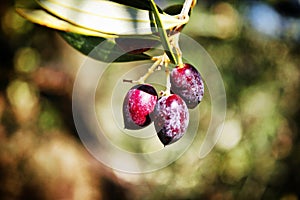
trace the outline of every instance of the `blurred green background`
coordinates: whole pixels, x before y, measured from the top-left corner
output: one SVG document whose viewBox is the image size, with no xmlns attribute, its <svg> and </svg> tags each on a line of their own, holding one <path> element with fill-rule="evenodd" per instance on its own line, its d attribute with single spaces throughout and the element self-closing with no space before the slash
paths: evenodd
<svg viewBox="0 0 300 200">
<path fill-rule="evenodd" d="M 192 14 L 190 23 L 186 27 L 183 32 L 196 40 L 208 51 L 221 73 L 226 89 L 228 105 L 226 119 L 222 137 L 211 153 L 203 159 L 198 159 L 199 136 L 189 150 L 178 160 L 166 168 L 152 173 L 131 175 L 114 171 L 104 166 L 94 159 L 84 147 L 79 139 L 73 122 L 71 105 L 72 85 L 77 71 L 85 57 L 66 44 L 55 31 L 30 23 L 14 12 L 14 1 L 2 0 L 0 6 L 1 23 L 0 32 L 0 189 L 0 199 L 186 199 L 230 200 L 235 199 L 265 199 L 296 200 L 300 198 L 300 145 L 298 136 L 300 125 L 299 95 L 300 87 L 300 4 L 297 0 L 232 1 L 205 0 L 199 1 Z M 210 116 L 209 97 L 208 93 L 201 105 L 201 121 L 198 135 L 204 134 L 202 127 L 208 127 Z M 156 2 L 162 7 L 183 1 L 161 1 Z"/>
</svg>

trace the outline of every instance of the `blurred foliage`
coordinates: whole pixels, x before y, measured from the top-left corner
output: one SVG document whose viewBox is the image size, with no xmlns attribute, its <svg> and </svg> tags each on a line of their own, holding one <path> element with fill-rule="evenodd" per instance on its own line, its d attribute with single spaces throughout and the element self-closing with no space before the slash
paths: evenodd
<svg viewBox="0 0 300 200">
<path fill-rule="evenodd" d="M 90 156 L 78 138 L 72 119 L 71 104 L 72 86 L 76 71 L 85 57 L 69 47 L 54 31 L 29 23 L 14 12 L 14 2 L 5 0 L 0 5 L 1 24 L 0 39 L 0 169 L 0 199 L 209 199 L 213 200 L 230 199 L 267 199 L 296 200 L 300 198 L 300 144 L 299 140 L 300 116 L 299 104 L 300 78 L 300 41 L 299 2 L 295 0 L 237 1 L 233 0 L 223 1 L 200 1 L 192 14 L 190 23 L 186 27 L 183 32 L 197 40 L 208 52 L 216 63 L 223 77 L 228 101 L 227 116 L 222 136 L 214 149 L 206 158 L 199 160 L 198 156 L 199 139 L 208 125 L 210 117 L 209 97 L 208 93 L 200 106 L 201 118 L 198 136 L 189 150 L 177 161 L 168 167 L 153 173 L 137 175 L 115 172 L 101 165 Z M 162 6 L 181 1 L 156 1 Z"/>
</svg>

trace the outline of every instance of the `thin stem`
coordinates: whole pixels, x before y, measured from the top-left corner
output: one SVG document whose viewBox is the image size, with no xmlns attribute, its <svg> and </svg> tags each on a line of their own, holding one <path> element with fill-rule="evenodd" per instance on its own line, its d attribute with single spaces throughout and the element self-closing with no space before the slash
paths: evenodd
<svg viewBox="0 0 300 200">
<path fill-rule="evenodd" d="M 178 25 L 173 31 L 173 37 L 171 41 L 171 44 L 174 49 L 175 49 L 177 56 L 177 63 L 176 63 L 179 67 L 183 67 L 182 54 L 182 53 L 179 46 L 179 33 L 183 26 L 184 25 Z M 189 18 L 189 13 L 190 9 L 194 7 L 197 1 L 198 0 L 185 0 L 185 1 L 182 8 L 181 12 L 178 16 L 179 19 L 185 19 Z"/>
<path fill-rule="evenodd" d="M 164 48 L 165 53 L 167 54 L 172 63 L 177 64 L 177 60 L 175 58 L 171 48 L 170 45 L 166 31 L 162 22 L 160 16 L 158 9 L 154 1 L 155 0 L 149 0 L 150 4 L 151 5 L 153 14 L 154 14 L 155 22 L 156 23 L 162 44 L 162 45 Z"/>
<path fill-rule="evenodd" d="M 171 43 L 175 50 L 177 55 L 178 65 L 179 67 L 183 67 L 182 55 L 182 51 L 180 50 L 179 43 L 179 38 L 180 34 L 178 33 L 176 33 L 176 34 L 172 36 L 172 38 Z"/>
<path fill-rule="evenodd" d="M 157 67 L 161 65 L 162 59 L 162 57 L 158 57 L 158 58 L 153 65 L 149 68 L 147 73 L 138 80 L 139 83 L 144 83 L 149 76 L 154 72 Z"/>
<path fill-rule="evenodd" d="M 163 58 L 163 56 L 160 56 L 152 58 L 152 60 L 155 60 L 154 64 L 149 68 L 146 74 L 141 77 L 137 80 L 132 80 L 124 79 L 123 82 L 131 83 L 140 84 L 144 84 L 147 78 L 154 72 L 157 67 L 161 65 Z"/>
<path fill-rule="evenodd" d="M 166 89 L 164 93 L 164 95 L 168 95 L 171 94 L 171 88 L 170 75 L 170 71 L 168 65 L 168 63 L 165 63 L 166 80 Z"/>
<path fill-rule="evenodd" d="M 130 83 L 134 83 L 136 81 L 125 79 L 123 79 L 123 82 Z"/>
<path fill-rule="evenodd" d="M 196 4 L 196 0 L 186 0 L 183 5 L 183 7 L 180 14 L 183 18 L 184 17 L 188 16 L 190 9 Z"/>
</svg>

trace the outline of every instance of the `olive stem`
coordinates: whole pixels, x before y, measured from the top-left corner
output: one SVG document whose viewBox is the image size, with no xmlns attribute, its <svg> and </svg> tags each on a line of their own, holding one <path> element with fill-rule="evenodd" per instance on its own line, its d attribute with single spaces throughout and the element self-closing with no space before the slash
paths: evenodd
<svg viewBox="0 0 300 200">
<path fill-rule="evenodd" d="M 144 83 L 149 76 L 154 72 L 157 67 L 161 65 L 162 60 L 162 56 L 158 57 L 154 64 L 149 68 L 147 73 L 138 80 L 139 83 Z"/>
<path fill-rule="evenodd" d="M 165 69 L 166 73 L 166 82 L 167 80 L 166 85 L 166 89 L 164 95 L 170 95 L 171 94 L 171 90 L 170 75 L 170 71 L 168 66 L 166 65 L 165 67 L 166 71 Z"/>
<path fill-rule="evenodd" d="M 164 51 L 168 56 L 171 62 L 175 64 L 177 64 L 177 62 L 176 58 L 175 58 L 171 48 L 168 36 L 164 27 L 164 25 L 161 20 L 159 12 L 155 2 L 153 1 L 155 0 L 149 0 L 150 4 L 151 8 L 152 6 L 152 11 L 154 15 L 155 23 L 158 29 L 158 31 Z"/>
<path fill-rule="evenodd" d="M 180 33 L 176 33 L 176 34 L 172 36 L 172 38 L 171 43 L 176 52 L 177 56 L 178 64 L 179 68 L 183 67 L 182 54 L 182 52 L 179 46 L 179 39 Z"/>
<path fill-rule="evenodd" d="M 155 61 L 152 66 L 148 69 L 147 73 L 141 77 L 137 80 L 133 80 L 123 79 L 123 82 L 139 84 L 144 84 L 147 78 L 154 72 L 157 67 L 161 65 L 163 58 L 163 56 L 156 56 L 158 57 L 154 57 L 151 59 Z"/>
<path fill-rule="evenodd" d="M 171 89 L 170 74 L 170 70 L 168 64 L 169 66 L 170 60 L 167 54 L 165 52 L 165 54 L 161 56 L 161 61 L 160 65 L 164 65 L 165 69 L 166 77 L 166 89 L 159 92 L 161 93 L 158 93 L 162 96 L 167 96 L 171 94 Z"/>
<path fill-rule="evenodd" d="M 180 14 L 183 18 L 187 17 L 191 8 L 194 7 L 197 1 L 195 0 L 185 0 L 185 3 L 184 1 L 183 7 Z"/>
<path fill-rule="evenodd" d="M 123 82 L 130 83 L 132 83 L 136 81 L 125 79 L 123 79 Z"/>
</svg>

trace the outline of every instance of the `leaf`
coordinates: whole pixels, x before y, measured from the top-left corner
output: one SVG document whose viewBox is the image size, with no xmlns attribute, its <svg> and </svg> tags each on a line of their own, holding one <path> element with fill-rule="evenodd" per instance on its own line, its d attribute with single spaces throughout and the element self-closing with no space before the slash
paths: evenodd
<svg viewBox="0 0 300 200">
<path fill-rule="evenodd" d="M 175 15 L 180 14 L 183 7 L 183 5 L 181 4 L 177 4 L 169 6 L 163 10 L 164 12 L 170 15 Z"/>
<path fill-rule="evenodd" d="M 116 2 L 101 0 L 66 0 L 62 1 L 54 0 L 36 0 L 45 10 L 41 9 L 34 9 L 16 8 L 17 12 L 25 18 L 35 23 L 61 31 L 60 33 L 65 40 L 72 46 L 84 54 L 105 62 L 123 62 L 152 59 L 151 57 L 138 51 L 138 54 L 126 53 L 116 44 L 114 39 L 119 37 L 136 38 L 140 38 L 154 40 L 160 40 L 155 33 L 157 33 L 156 19 L 152 11 L 149 11 L 149 2 L 133 0 L 124 5 L 118 3 L 127 3 L 122 0 L 115 0 Z M 185 24 L 188 20 L 179 20 L 174 16 L 169 15 L 157 9 L 157 13 L 166 25 L 166 29 L 174 27 L 181 24 Z M 85 25 L 94 25 L 95 22 L 95 28 L 87 26 Z M 101 43 L 102 49 L 96 47 Z"/>
<path fill-rule="evenodd" d="M 22 16 L 28 20 L 34 23 L 61 31 L 72 32 L 79 34 L 107 38 L 112 38 L 117 37 L 116 35 L 112 35 L 106 34 L 96 31 L 86 29 L 75 25 L 60 19 L 50 14 L 44 10 L 37 9 L 35 10 L 32 9 L 16 8 L 16 11 Z"/>
<path fill-rule="evenodd" d="M 111 1 L 121 4 L 129 6 L 140 9 L 148 10 L 151 11 L 152 9 L 150 4 L 148 0 L 111 0 Z M 164 12 L 158 7 L 159 12 L 162 13 Z"/>
<path fill-rule="evenodd" d="M 168 37 L 161 19 L 157 8 L 156 5 L 153 0 L 149 0 L 151 4 L 153 13 L 155 18 L 155 21 L 157 25 L 159 34 L 161 39 L 162 46 L 164 47 L 165 51 L 165 52 L 169 58 L 172 63 L 177 64 L 177 62 L 171 48 Z"/>
<path fill-rule="evenodd" d="M 151 18 L 151 13 L 147 10 L 139 9 L 132 7 L 109 1 L 101 0 L 66 0 L 62 1 L 56 0 L 37 0 L 41 7 L 57 17 L 78 26 L 88 29 L 111 35 L 141 35 L 152 34 L 153 30 Z M 161 19 L 164 24 L 166 29 L 170 29 L 179 25 L 187 23 L 187 20 L 182 20 L 167 14 L 158 12 Z"/>
<path fill-rule="evenodd" d="M 49 14 L 43 10 L 33 10 L 16 8 L 17 12 L 29 20 L 41 25 L 45 25 L 50 28 L 56 29 L 61 31 L 60 34 L 70 45 L 85 55 L 89 55 L 100 43 L 104 41 L 108 38 L 113 38 L 119 36 L 111 35 L 107 35 L 99 32 L 93 31 L 76 26 L 53 16 Z M 115 43 L 110 41 L 105 43 L 105 49 L 101 50 L 95 50 L 96 53 L 93 54 L 93 58 L 105 62 L 112 62 L 114 55 L 120 55 L 124 53 Z M 115 62 L 125 62 L 143 60 L 151 59 L 151 57 L 145 54 L 138 54 L 134 55 L 127 53 L 116 59 Z M 145 39 L 149 38 L 150 39 L 159 40 L 158 36 L 140 36 Z M 79 33 L 81 34 L 76 34 L 76 32 Z"/>
<path fill-rule="evenodd" d="M 117 45 L 113 40 L 108 40 L 108 39 L 90 36 L 81 35 L 73 33 L 65 32 L 60 32 L 60 34 L 69 44 L 82 53 L 91 57 L 97 60 L 99 60 L 105 62 L 127 62 L 132 61 L 147 60 L 151 59 L 151 57 L 145 54 L 136 54 L 124 53 Z M 101 44 L 100 48 L 98 45 Z"/>
</svg>

